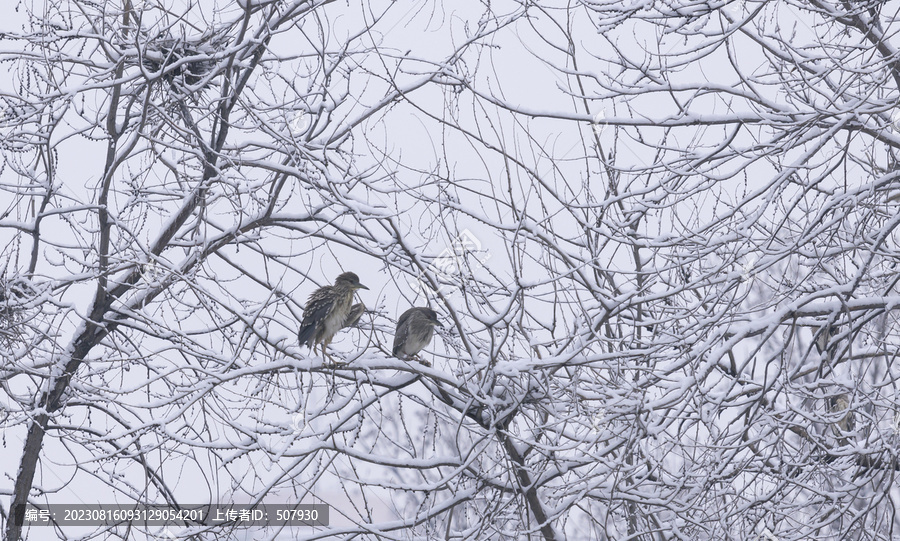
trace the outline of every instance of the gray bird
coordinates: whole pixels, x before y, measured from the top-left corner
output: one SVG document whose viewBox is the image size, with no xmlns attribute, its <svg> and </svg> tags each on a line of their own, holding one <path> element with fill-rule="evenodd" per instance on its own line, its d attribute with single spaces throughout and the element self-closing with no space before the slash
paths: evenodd
<svg viewBox="0 0 900 541">
<path fill-rule="evenodd" d="M 436 312 L 430 308 L 424 307 L 413 307 L 404 312 L 398 320 L 393 345 L 392 353 L 396 358 L 407 359 L 417 355 L 423 348 L 429 344 L 433 336 L 435 326 L 443 327 L 438 320 Z"/>
<path fill-rule="evenodd" d="M 360 283 L 357 274 L 348 271 L 338 276 L 333 286 L 324 286 L 314 291 L 309 298 L 298 333 L 299 343 L 305 344 L 315 352 L 315 346 L 320 345 L 323 356 L 326 356 L 326 349 L 336 333 L 350 323 L 355 325 L 365 308 L 363 304 L 351 305 L 356 289 L 369 289 Z"/>
</svg>

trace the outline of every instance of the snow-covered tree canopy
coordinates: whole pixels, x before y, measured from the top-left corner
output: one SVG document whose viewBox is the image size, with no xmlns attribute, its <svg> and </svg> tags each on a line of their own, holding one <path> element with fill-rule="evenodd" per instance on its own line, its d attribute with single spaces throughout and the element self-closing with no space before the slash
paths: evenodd
<svg viewBox="0 0 900 541">
<path fill-rule="evenodd" d="M 0 339 L 0 415 L 3 464 L 0 513 L 5 539 L 300 539 L 893 540 L 899 535 L 900 370 L 892 365 L 900 342 L 897 229 L 900 224 L 900 1 L 763 1 L 387 2 L 171 0 L 11 0 L 0 13 Z M 152 505 L 324 503 L 330 506 L 329 526 L 215 524 L 22 526 L 13 510 L 83 503 Z M 357 324 L 339 332 L 325 357 L 297 343 L 297 330 L 310 293 L 350 270 L 369 288 L 356 294 L 368 309 Z M 430 306 L 443 324 L 417 361 L 390 356 L 397 317 L 411 306 Z"/>
</svg>

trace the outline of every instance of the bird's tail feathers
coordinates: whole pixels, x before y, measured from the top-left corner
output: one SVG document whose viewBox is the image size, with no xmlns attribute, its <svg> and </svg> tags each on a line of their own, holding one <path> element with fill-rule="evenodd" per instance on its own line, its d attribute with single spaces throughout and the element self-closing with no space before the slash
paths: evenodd
<svg viewBox="0 0 900 541">
<path fill-rule="evenodd" d="M 298 336 L 299 343 L 307 345 L 307 347 L 312 348 L 314 344 L 314 338 L 316 326 L 314 325 L 308 325 L 300 329 Z"/>
</svg>

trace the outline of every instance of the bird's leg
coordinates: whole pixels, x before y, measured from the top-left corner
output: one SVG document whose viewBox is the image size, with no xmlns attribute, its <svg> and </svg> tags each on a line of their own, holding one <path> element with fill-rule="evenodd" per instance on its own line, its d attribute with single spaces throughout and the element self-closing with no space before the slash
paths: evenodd
<svg viewBox="0 0 900 541">
<path fill-rule="evenodd" d="M 333 365 L 341 364 L 341 361 L 336 360 L 327 352 L 327 348 L 331 341 L 331 339 L 327 339 L 322 342 L 322 349 L 323 359 L 327 360 Z"/>
</svg>

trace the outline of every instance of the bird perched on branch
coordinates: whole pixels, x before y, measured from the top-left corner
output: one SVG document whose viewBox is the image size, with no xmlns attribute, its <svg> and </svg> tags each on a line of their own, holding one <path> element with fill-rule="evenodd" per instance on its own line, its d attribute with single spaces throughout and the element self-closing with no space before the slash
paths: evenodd
<svg viewBox="0 0 900 541">
<path fill-rule="evenodd" d="M 833 429 L 845 445 L 846 443 L 845 433 L 852 432 L 855 428 L 855 421 L 852 409 L 850 409 L 851 403 L 850 395 L 843 393 L 839 395 L 830 397 L 829 402 L 831 413 L 842 417 L 833 424 Z"/>
<path fill-rule="evenodd" d="M 336 333 L 343 328 L 356 323 L 366 308 L 362 303 L 352 304 L 355 291 L 359 289 L 368 289 L 365 285 L 361 284 L 357 275 L 351 271 L 338 275 L 333 286 L 324 286 L 314 291 L 309 298 L 298 333 L 299 342 L 306 345 L 315 351 L 315 345 L 320 345 L 323 356 L 326 356 L 326 349 Z"/>
<path fill-rule="evenodd" d="M 430 308 L 424 307 L 413 307 L 404 312 L 398 320 L 393 345 L 392 353 L 396 358 L 407 359 L 417 355 L 423 348 L 429 344 L 433 336 L 435 326 L 443 327 L 438 320 L 436 312 Z"/>
</svg>

